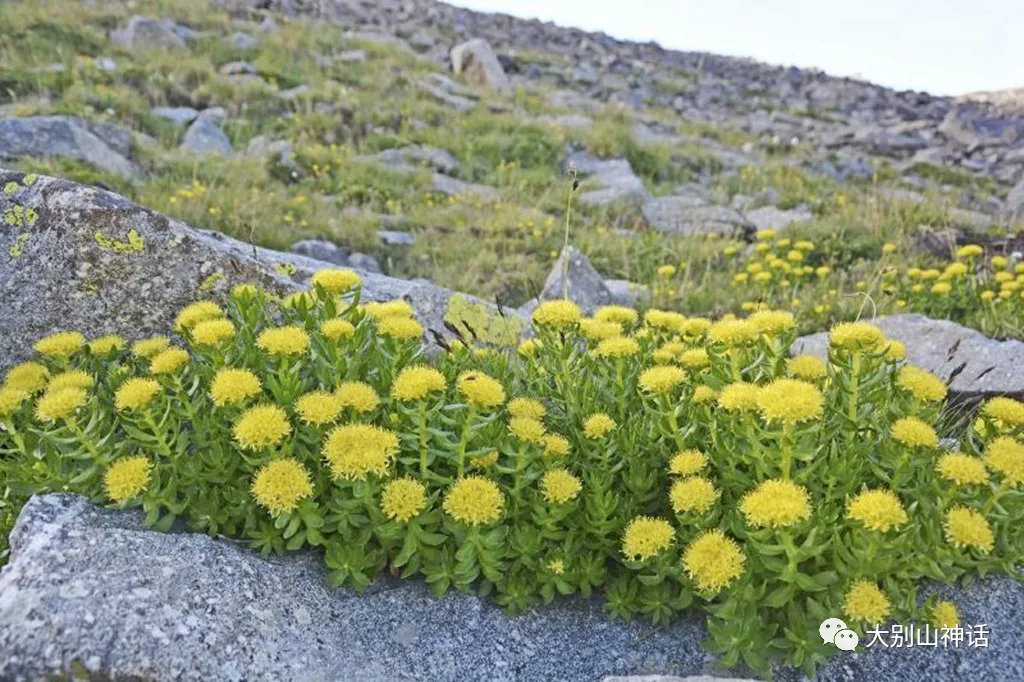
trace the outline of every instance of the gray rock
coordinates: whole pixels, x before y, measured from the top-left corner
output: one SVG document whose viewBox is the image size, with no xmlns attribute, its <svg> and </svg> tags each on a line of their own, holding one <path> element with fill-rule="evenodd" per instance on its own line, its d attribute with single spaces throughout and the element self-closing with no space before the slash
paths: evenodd
<svg viewBox="0 0 1024 682">
<path fill-rule="evenodd" d="M 365 63 L 367 60 L 367 53 L 363 50 L 349 50 L 341 53 L 333 57 L 334 61 L 346 63 Z"/>
<path fill-rule="evenodd" d="M 475 101 L 462 92 L 466 90 L 442 74 L 430 74 L 417 82 L 417 86 L 444 104 L 460 112 L 466 112 L 472 110 L 476 105 Z"/>
<path fill-rule="evenodd" d="M 648 224 L 658 231 L 671 234 L 688 235 L 714 234 L 737 235 L 753 231 L 753 226 L 739 212 L 731 208 L 707 204 L 698 198 L 686 195 L 673 197 L 655 197 L 648 200 L 643 204 L 643 214 Z"/>
<path fill-rule="evenodd" d="M 188 107 L 158 107 L 151 110 L 151 113 L 156 116 L 170 121 L 181 128 L 185 127 L 199 116 L 200 112 L 194 108 Z"/>
<path fill-rule="evenodd" d="M 745 214 L 746 219 L 758 230 L 773 229 L 783 229 L 796 222 L 805 222 L 813 219 L 813 215 L 807 205 L 801 205 L 792 209 L 782 210 L 774 206 L 766 206 L 750 211 Z"/>
<path fill-rule="evenodd" d="M 0 370 L 31 355 L 31 341 L 63 329 L 78 329 L 92 336 L 115 332 L 134 339 L 171 332 L 176 312 L 199 297 L 220 296 L 234 285 L 247 281 L 282 296 L 303 289 L 312 273 L 324 265 L 307 257 L 261 249 L 214 232 L 196 230 L 160 214 L 142 208 L 113 193 L 41 175 L 29 186 L 23 186 L 12 198 L 0 191 L 0 215 L 11 209 L 15 203 L 38 214 L 36 225 L 22 229 L 0 224 L 0 253 L 6 254 L 23 233 L 30 236 L 21 244 L 21 256 L 0 260 Z M 444 333 L 442 319 L 452 292 L 435 286 L 425 286 L 370 273 L 363 273 L 365 300 L 407 299 L 425 326 Z M 0 169 L 0 188 L 11 182 L 22 184 L 23 174 Z M 286 277 L 274 267 L 285 262 L 295 267 L 294 274 Z M 114 249 L 110 243 L 122 244 L 127 250 Z"/>
<path fill-rule="evenodd" d="M 566 163 L 567 168 L 574 169 L 591 185 L 595 185 L 597 189 L 583 192 L 579 198 L 580 203 L 597 206 L 604 206 L 624 201 L 639 203 L 648 196 L 642 180 L 634 173 L 628 161 L 621 159 L 606 160 L 598 158 L 587 152 L 576 152 L 568 156 Z"/>
<path fill-rule="evenodd" d="M 195 119 L 186 132 L 181 145 L 182 150 L 201 156 L 206 156 L 216 154 L 223 156 L 230 156 L 233 152 L 230 140 L 227 136 L 217 125 L 211 116 L 201 115 Z"/>
<path fill-rule="evenodd" d="M 132 141 L 132 131 L 113 124 L 92 122 L 77 118 L 58 116 L 42 116 L 38 117 L 0 119 L 0 160 L 24 157 L 61 157 L 82 161 L 105 171 L 127 178 L 138 178 L 141 172 L 126 156 L 130 150 Z"/>
<path fill-rule="evenodd" d="M 973 229 L 979 231 L 983 231 L 991 226 L 994 220 L 992 216 L 978 211 L 956 208 L 949 210 L 948 216 L 949 220 L 952 225 L 960 226 Z"/>
<path fill-rule="evenodd" d="M 259 70 L 255 65 L 250 62 L 244 61 L 234 61 L 223 64 L 218 70 L 219 74 L 226 76 L 255 75 L 259 75 Z"/>
<path fill-rule="evenodd" d="M 538 123 L 563 127 L 575 130 L 585 130 L 591 127 L 594 122 L 592 118 L 586 116 L 575 114 L 564 114 L 562 115 L 548 115 L 540 116 L 535 119 Z"/>
<path fill-rule="evenodd" d="M 125 27 L 111 32 L 110 39 L 115 45 L 131 49 L 150 49 L 154 48 L 175 49 L 185 49 L 187 46 L 184 38 L 173 22 L 169 20 L 159 20 L 148 17 L 134 16 Z"/>
<path fill-rule="evenodd" d="M 584 254 L 572 246 L 568 246 L 560 255 L 552 267 L 540 295 L 541 300 L 561 299 L 567 296 L 579 305 L 585 314 L 592 314 L 597 308 L 614 302 L 614 297 L 605 284 L 605 280 L 596 270 Z"/>
<path fill-rule="evenodd" d="M 312 90 L 309 85 L 303 84 L 279 92 L 278 96 L 286 100 L 294 100 L 309 93 Z"/>
<path fill-rule="evenodd" d="M 231 41 L 232 47 L 238 50 L 249 50 L 256 49 L 260 44 L 258 39 L 244 32 L 238 31 L 232 36 Z"/>
<path fill-rule="evenodd" d="M 93 65 L 99 69 L 106 72 L 116 72 L 118 68 L 117 62 L 113 59 L 109 57 L 100 57 L 93 59 Z"/>
<path fill-rule="evenodd" d="M 615 304 L 633 307 L 650 304 L 651 294 L 649 288 L 644 285 L 627 280 L 615 279 L 607 279 L 603 282 L 610 293 Z"/>
<path fill-rule="evenodd" d="M 509 91 L 511 87 L 509 80 L 491 47 L 487 41 L 478 38 L 460 44 L 452 48 L 450 55 L 452 70 L 456 75 L 463 75 L 468 82 L 503 92 Z"/>
<path fill-rule="evenodd" d="M 415 55 L 416 53 L 407 42 L 396 36 L 378 31 L 370 30 L 365 31 L 355 31 L 344 33 L 346 39 L 380 45 L 395 49 L 406 54 Z"/>
<path fill-rule="evenodd" d="M 393 230 L 378 230 L 377 234 L 382 243 L 389 246 L 410 246 L 415 244 L 416 239 L 415 235 L 409 232 Z"/>
<path fill-rule="evenodd" d="M 950 384 L 950 395 L 965 399 L 975 399 L 1001 395 L 1024 396 L 1024 342 L 1016 340 L 997 341 L 948 320 L 937 320 L 914 314 L 882 317 L 874 321 L 888 336 L 905 344 L 908 361 L 924 368 L 947 380 L 963 365 Z M 792 346 L 793 354 L 810 353 L 826 357 L 828 344 L 826 332 L 798 338 Z"/>
<path fill-rule="evenodd" d="M 349 253 L 334 243 L 323 239 L 305 239 L 297 242 L 290 247 L 289 251 L 315 260 L 342 266 L 347 266 Z"/>
<path fill-rule="evenodd" d="M 1011 189 L 1007 196 L 1004 206 L 1005 215 L 1008 221 L 1019 220 L 1024 220 L 1024 176 L 1020 181 Z"/>
<path fill-rule="evenodd" d="M 466 195 L 474 195 L 483 199 L 490 200 L 496 199 L 500 196 L 498 190 L 493 187 L 476 183 L 465 182 L 439 173 L 432 174 L 432 190 L 439 193 L 447 196 Z"/>
<path fill-rule="evenodd" d="M 383 164 L 391 166 L 399 166 L 411 163 L 417 166 L 425 166 L 442 173 L 450 175 L 459 172 L 460 164 L 451 153 L 443 149 L 420 145 L 412 145 L 405 147 L 385 150 L 376 154 L 376 159 Z"/>
<path fill-rule="evenodd" d="M 381 273 L 382 270 L 378 260 L 374 256 L 359 252 L 353 252 L 347 259 L 347 266 L 351 268 L 366 272 L 377 273 Z"/>
</svg>

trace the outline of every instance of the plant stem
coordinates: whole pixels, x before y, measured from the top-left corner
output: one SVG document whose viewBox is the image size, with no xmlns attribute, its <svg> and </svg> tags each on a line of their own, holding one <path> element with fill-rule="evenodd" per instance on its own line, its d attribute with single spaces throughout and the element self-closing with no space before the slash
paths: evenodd
<svg viewBox="0 0 1024 682">
<path fill-rule="evenodd" d="M 1008 487 L 1007 482 L 1004 480 L 994 492 L 991 498 L 986 502 L 982 512 L 984 516 L 990 512 L 997 502 L 999 497 L 1005 492 Z"/>
<path fill-rule="evenodd" d="M 468 444 L 472 425 L 476 415 L 476 408 L 471 404 L 465 420 L 460 438 L 457 455 L 457 474 L 458 478 L 462 478 L 464 474 L 466 449 Z"/>
<path fill-rule="evenodd" d="M 143 410 L 143 419 L 146 424 L 152 431 L 160 448 L 161 453 L 169 459 L 173 459 L 173 454 L 169 445 L 164 436 L 163 430 L 159 428 L 149 409 Z"/>
<path fill-rule="evenodd" d="M 859 374 L 861 366 L 861 355 L 859 351 L 853 351 L 852 364 L 851 368 L 852 372 L 850 387 L 851 393 L 848 415 L 851 424 L 856 425 L 858 406 Z"/>
<path fill-rule="evenodd" d="M 785 421 L 782 428 L 781 443 L 781 462 L 782 478 L 787 481 L 790 477 L 792 448 L 792 434 L 793 424 L 789 421 Z"/>
<path fill-rule="evenodd" d="M 680 430 L 674 408 L 666 397 L 665 399 L 665 408 L 667 412 L 670 427 L 672 431 L 673 438 L 679 450 L 683 450 L 685 446 Z"/>
<path fill-rule="evenodd" d="M 421 478 L 424 483 L 427 481 L 428 472 L 427 427 L 427 419 L 426 400 L 422 398 L 419 402 L 419 436 L 420 458 L 420 472 Z"/>
</svg>

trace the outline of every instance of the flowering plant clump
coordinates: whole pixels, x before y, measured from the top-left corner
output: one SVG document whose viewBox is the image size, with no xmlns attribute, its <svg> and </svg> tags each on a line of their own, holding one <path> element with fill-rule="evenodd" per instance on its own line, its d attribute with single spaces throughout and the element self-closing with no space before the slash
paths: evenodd
<svg viewBox="0 0 1024 682">
<path fill-rule="evenodd" d="M 358 276 L 348 271 L 318 273 L 312 290 L 283 302 L 250 286 L 239 286 L 224 302 L 198 301 L 178 314 L 175 341 L 161 336 L 134 343 L 64 331 L 35 343 L 37 358 L 8 370 L 0 387 L 0 475 L 15 494 L 67 489 L 121 507 L 141 507 L 150 526 L 166 531 L 178 518 L 200 532 L 244 539 L 265 554 L 313 548 L 322 553 L 331 584 L 365 588 L 382 572 L 423 578 L 438 595 L 452 588 L 489 595 L 513 613 L 571 594 L 601 593 L 610 614 L 666 622 L 688 607 L 707 613 L 710 644 L 727 667 L 741 662 L 764 672 L 776 658 L 812 671 L 833 652 L 817 635 L 821 620 L 843 613 L 855 629 L 892 617 L 948 622 L 959 618 L 954 604 L 918 606 L 914 586 L 923 579 L 950 581 L 967 574 L 1011 569 L 1024 549 L 1024 405 L 1005 397 L 984 404 L 954 453 L 941 450 L 939 418 L 947 386 L 927 371 L 909 365 L 880 330 L 865 321 L 835 326 L 827 358 L 788 355 L 798 324 L 788 312 L 762 310 L 745 319 L 707 320 L 664 311 L 605 307 L 588 319 L 566 301 L 546 302 L 533 314 L 536 337 L 519 349 L 476 346 L 467 338 L 428 358 L 412 309 L 403 301 L 361 304 Z"/>
</svg>

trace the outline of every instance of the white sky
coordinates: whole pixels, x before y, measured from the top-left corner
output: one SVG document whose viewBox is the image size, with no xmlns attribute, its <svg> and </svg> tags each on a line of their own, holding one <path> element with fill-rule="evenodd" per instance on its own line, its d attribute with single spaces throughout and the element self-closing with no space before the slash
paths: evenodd
<svg viewBox="0 0 1024 682">
<path fill-rule="evenodd" d="M 749 57 L 772 64 L 816 67 L 836 76 L 854 76 L 898 89 L 922 90 L 941 95 L 1024 87 L 1024 0 L 445 0 L 457 6 L 544 20 L 592 31 L 602 31 L 617 38 L 641 41 L 653 40 L 668 48 Z"/>
</svg>

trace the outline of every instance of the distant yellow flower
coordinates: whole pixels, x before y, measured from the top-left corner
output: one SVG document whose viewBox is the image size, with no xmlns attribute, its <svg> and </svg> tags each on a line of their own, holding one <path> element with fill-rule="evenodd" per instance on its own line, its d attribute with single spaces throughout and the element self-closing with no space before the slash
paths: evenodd
<svg viewBox="0 0 1024 682">
<path fill-rule="evenodd" d="M 543 439 L 545 446 L 545 455 L 552 457 L 561 457 L 565 456 L 569 453 L 570 447 L 569 441 L 564 437 L 558 434 L 549 434 L 544 435 Z"/>
<path fill-rule="evenodd" d="M 499 456 L 497 450 L 493 450 L 486 454 L 471 458 L 471 465 L 476 468 L 481 468 L 481 469 L 490 467 L 494 465 L 498 462 Z"/>
<path fill-rule="evenodd" d="M 544 346 L 538 339 L 527 339 L 520 343 L 517 349 L 517 353 L 521 356 L 528 358 L 534 357 L 539 350 Z"/>
<path fill-rule="evenodd" d="M 984 462 L 981 459 L 960 453 L 946 453 L 939 458 L 935 469 L 942 478 L 961 486 L 986 484 L 990 478 Z"/>
<path fill-rule="evenodd" d="M 687 375 L 681 368 L 670 366 L 659 366 L 648 369 L 641 373 L 638 382 L 641 389 L 649 393 L 660 395 L 666 395 L 672 392 L 677 386 L 685 381 Z"/>
<path fill-rule="evenodd" d="M 66 360 L 85 345 L 86 339 L 82 333 L 71 331 L 57 333 L 41 339 L 34 344 L 33 348 L 42 355 L 59 360 Z"/>
<path fill-rule="evenodd" d="M 761 388 L 755 385 L 743 382 L 735 382 L 724 387 L 719 393 L 717 402 L 719 406 L 728 411 L 743 411 L 757 409 L 759 397 Z"/>
<path fill-rule="evenodd" d="M 802 380 L 812 382 L 825 378 L 827 375 L 827 367 L 820 357 L 812 355 L 800 355 L 790 358 L 787 362 L 787 373 L 790 375 Z"/>
<path fill-rule="evenodd" d="M 709 340 L 730 347 L 740 346 L 756 341 L 761 331 L 757 324 L 750 320 L 724 319 L 713 324 L 707 332 Z"/>
<path fill-rule="evenodd" d="M 464 372 L 459 376 L 456 383 L 459 393 L 476 407 L 488 409 L 501 405 L 505 400 L 505 393 L 501 384 L 491 377 L 481 372 L 473 370 Z"/>
<path fill-rule="evenodd" d="M 971 258 L 982 255 L 984 251 L 983 247 L 975 244 L 970 244 L 959 248 L 956 253 L 958 258 Z"/>
<path fill-rule="evenodd" d="M 363 312 L 375 320 L 380 321 L 389 317 L 397 317 L 412 318 L 414 315 L 414 311 L 411 305 L 407 301 L 400 299 L 396 299 L 384 302 L 368 302 L 363 307 Z"/>
<path fill-rule="evenodd" d="M 243 369 L 225 368 L 218 371 L 211 382 L 210 389 L 210 395 L 215 405 L 222 406 L 238 403 L 261 393 L 262 385 L 260 380 L 251 370 Z"/>
<path fill-rule="evenodd" d="M 895 244 L 891 243 L 885 243 L 882 248 L 882 254 L 890 254 L 894 252 L 897 248 Z"/>
<path fill-rule="evenodd" d="M 305 394 L 298 398 L 295 404 L 295 411 L 302 420 L 308 424 L 321 425 L 329 424 L 336 420 L 341 411 L 342 406 L 336 394 L 323 391 L 313 391 Z"/>
<path fill-rule="evenodd" d="M 150 362 L 150 372 L 155 375 L 175 374 L 189 362 L 190 356 L 186 350 L 174 348 L 162 352 L 152 358 Z"/>
<path fill-rule="evenodd" d="M 714 486 L 711 481 L 706 478 L 698 476 L 694 476 L 674 481 L 670 489 L 669 499 L 674 512 L 679 515 L 693 510 L 699 514 L 705 514 L 719 497 L 719 492 Z"/>
<path fill-rule="evenodd" d="M 541 493 L 548 502 L 554 504 L 562 504 L 576 498 L 582 487 L 581 480 L 563 468 L 558 468 L 547 471 L 540 480 Z"/>
<path fill-rule="evenodd" d="M 960 624 L 961 618 L 958 610 L 954 603 L 949 601 L 939 601 L 931 608 L 931 623 L 936 629 L 953 628 Z"/>
<path fill-rule="evenodd" d="M 425 366 L 407 366 L 400 372 L 391 389 L 392 397 L 400 401 L 409 401 L 423 399 L 432 392 L 443 391 L 447 385 L 444 376 L 434 368 Z"/>
<path fill-rule="evenodd" d="M 896 382 L 899 387 L 909 392 L 919 400 L 926 402 L 938 402 L 945 399 L 947 392 L 947 387 L 941 379 L 928 371 L 912 365 L 901 367 L 897 374 Z"/>
<path fill-rule="evenodd" d="M 564 574 L 565 570 L 565 565 L 563 559 L 552 559 L 548 564 L 548 568 L 552 573 L 556 575 L 560 575 Z"/>
<path fill-rule="evenodd" d="M 554 301 L 545 301 L 536 307 L 533 312 L 533 322 L 542 326 L 562 329 L 575 326 L 583 316 L 580 312 L 580 307 L 571 301 L 563 299 Z"/>
<path fill-rule="evenodd" d="M 796 327 L 796 323 L 794 315 L 790 312 L 777 310 L 763 310 L 753 313 L 748 319 L 749 322 L 755 325 L 760 332 L 764 334 L 775 336 L 791 331 Z"/>
<path fill-rule="evenodd" d="M 774 239 L 777 235 L 777 231 L 773 229 L 765 229 L 757 232 L 756 235 L 756 239 L 759 241 L 770 241 Z"/>
<path fill-rule="evenodd" d="M 361 277 L 355 272 L 351 270 L 341 269 L 325 269 L 317 272 L 312 276 L 311 281 L 312 285 L 321 287 L 329 293 L 338 294 L 361 287 L 362 282 Z"/>
<path fill-rule="evenodd" d="M 91 353 L 95 355 L 106 355 L 114 351 L 123 349 L 126 344 L 125 340 L 120 336 L 115 334 L 111 334 L 94 339 L 88 343 L 88 347 Z"/>
<path fill-rule="evenodd" d="M 1024 403 L 1007 397 L 996 397 L 986 402 L 981 410 L 983 414 L 1005 424 L 1003 425 L 1014 426 L 1024 424 Z"/>
<path fill-rule="evenodd" d="M 770 479 L 763 482 L 755 489 L 747 493 L 741 500 L 740 509 L 746 518 L 748 524 L 758 527 L 785 527 L 806 519 L 811 515 L 811 507 L 809 493 L 804 487 L 787 480 Z"/>
<path fill-rule="evenodd" d="M 909 447 L 916 447 L 921 446 L 933 448 L 938 446 L 938 436 L 933 427 L 919 419 L 915 417 L 903 417 L 894 422 L 890 432 L 893 439 Z"/>
<path fill-rule="evenodd" d="M 899 527 L 907 523 L 908 515 L 896 495 L 891 490 L 880 489 L 876 490 L 866 490 L 860 493 L 848 502 L 846 513 L 847 517 L 860 522 L 869 530 L 885 532 Z"/>
<path fill-rule="evenodd" d="M 145 456 L 133 456 L 119 459 L 113 462 L 104 474 L 104 484 L 108 497 L 116 503 L 120 504 L 138 496 L 146 489 L 150 481 L 152 464 Z"/>
<path fill-rule="evenodd" d="M 49 373 L 45 366 L 35 362 L 25 362 L 12 367 L 6 374 L 3 386 L 7 388 L 23 390 L 31 394 L 43 389 L 47 383 Z"/>
<path fill-rule="evenodd" d="M 998 437 L 988 445 L 984 459 L 986 464 L 1001 475 L 1006 485 L 1017 486 L 1024 482 L 1024 444 L 1008 437 Z"/>
<path fill-rule="evenodd" d="M 381 335 L 401 341 L 419 339 L 423 336 L 423 328 L 415 319 L 398 316 L 390 316 L 379 321 L 377 325 Z"/>
<path fill-rule="evenodd" d="M 636 340 L 628 337 L 616 337 L 603 340 L 594 351 L 595 356 L 606 358 L 623 358 L 635 356 L 639 351 L 639 346 Z"/>
<path fill-rule="evenodd" d="M 999 270 L 1005 269 L 1008 265 L 1009 262 L 1007 258 L 1003 256 L 993 256 L 991 259 L 991 264 L 994 269 Z"/>
<path fill-rule="evenodd" d="M 499 519 L 504 503 L 504 495 L 493 481 L 479 476 L 467 476 L 456 481 L 446 494 L 443 503 L 443 510 L 458 521 L 472 526 L 491 523 Z"/>
<path fill-rule="evenodd" d="M 649 309 L 644 315 L 645 323 L 650 327 L 667 331 L 671 331 L 680 332 L 686 321 L 686 317 L 677 312 L 654 309 Z"/>
<path fill-rule="evenodd" d="M 995 541 L 993 533 L 985 517 L 981 513 L 966 507 L 960 506 L 949 510 L 946 515 L 945 528 L 947 541 L 959 548 L 966 548 L 975 547 L 985 554 L 993 549 Z"/>
<path fill-rule="evenodd" d="M 844 612 L 850 619 L 865 622 L 871 624 L 879 624 L 891 613 L 891 603 L 887 596 L 879 589 L 875 583 L 862 579 L 854 583 L 847 593 L 844 603 Z"/>
<path fill-rule="evenodd" d="M 676 274 L 676 270 L 675 266 L 668 264 L 661 266 L 657 268 L 657 276 L 664 278 L 670 278 Z"/>
<path fill-rule="evenodd" d="M 363 382 L 353 381 L 344 382 L 338 386 L 334 394 L 341 408 L 351 408 L 360 413 L 365 413 L 373 411 L 378 407 L 380 400 L 378 395 L 373 387 Z"/>
<path fill-rule="evenodd" d="M 292 430 L 284 410 L 277 406 L 267 404 L 250 407 L 235 423 L 233 429 L 234 440 L 240 447 L 250 450 L 257 450 L 278 445 Z"/>
<path fill-rule="evenodd" d="M 197 344 L 201 346 L 214 346 L 230 339 L 235 335 L 236 331 L 234 324 L 226 318 L 209 320 L 197 324 L 192 330 L 191 335 L 192 340 Z"/>
<path fill-rule="evenodd" d="M 371 474 L 379 476 L 385 475 L 399 449 L 399 441 L 397 435 L 391 431 L 367 424 L 350 424 L 337 427 L 331 431 L 323 448 L 325 458 L 332 471 L 334 480 L 364 480 Z"/>
<path fill-rule="evenodd" d="M 603 438 L 605 436 L 616 427 L 616 422 L 608 415 L 604 413 L 597 413 L 590 416 L 584 423 L 584 437 L 594 440 Z"/>
<path fill-rule="evenodd" d="M 890 362 L 898 362 L 906 359 L 906 346 L 901 342 L 890 339 L 885 340 L 885 359 Z"/>
<path fill-rule="evenodd" d="M 352 323 L 337 317 L 332 319 L 324 321 L 320 323 L 320 333 L 332 341 L 337 341 L 340 339 L 350 339 L 356 332 L 356 328 L 352 326 Z"/>
<path fill-rule="evenodd" d="M 745 556 L 738 544 L 719 529 L 713 529 L 703 533 L 690 543 L 683 555 L 682 560 L 683 567 L 701 592 L 717 592 L 734 582 L 743 572 Z"/>
<path fill-rule="evenodd" d="M 791 379 L 777 379 L 758 391 L 757 398 L 758 406 L 763 417 L 770 422 L 797 423 L 821 418 L 824 410 L 824 400 L 820 391 L 815 385 L 801 380 Z"/>
<path fill-rule="evenodd" d="M 80 388 L 68 387 L 45 393 L 38 401 L 36 405 L 36 415 L 41 421 L 52 422 L 70 417 L 87 401 L 88 395 L 86 391 Z"/>
<path fill-rule="evenodd" d="M 313 495 L 313 487 L 309 472 L 300 462 L 292 458 L 274 459 L 260 467 L 251 484 L 251 491 L 255 500 L 275 516 L 293 511 L 301 500 Z"/>
<path fill-rule="evenodd" d="M 680 364 L 685 368 L 691 370 L 697 370 L 710 366 L 710 359 L 707 351 L 702 348 L 697 348 L 684 351 L 679 355 Z"/>
<path fill-rule="evenodd" d="M 605 306 L 598 309 L 594 316 L 598 320 L 604 322 L 614 322 L 623 325 L 632 325 L 637 323 L 639 319 L 639 314 L 635 309 L 623 306 L 614 306 Z"/>
<path fill-rule="evenodd" d="M 2 387 L 0 390 L 0 418 L 6 417 L 18 411 L 21 407 L 29 398 L 29 393 L 21 389 L 14 388 Z"/>
<path fill-rule="evenodd" d="M 46 387 L 47 392 L 59 390 L 65 388 L 77 388 L 85 390 L 92 388 L 95 382 L 93 377 L 85 371 L 79 370 L 72 370 L 55 375 L 50 379 Z"/>
<path fill-rule="evenodd" d="M 224 311 L 213 301 L 204 300 L 189 305 L 182 309 L 178 314 L 175 321 L 175 330 L 181 332 L 192 328 L 201 322 L 224 317 Z"/>
<path fill-rule="evenodd" d="M 936 282 L 931 288 L 931 293 L 937 295 L 945 295 L 950 293 L 952 288 L 948 282 Z"/>
<path fill-rule="evenodd" d="M 630 521 L 624 532 L 621 551 L 625 558 L 630 561 L 645 560 L 653 557 L 670 547 L 675 537 L 675 532 L 671 525 L 664 519 L 647 516 L 637 516 Z"/>
<path fill-rule="evenodd" d="M 840 323 L 832 327 L 829 334 L 830 345 L 835 348 L 841 348 L 851 351 L 875 351 L 885 342 L 885 335 L 877 326 L 864 322 L 854 322 L 850 323 Z"/>
<path fill-rule="evenodd" d="M 508 404 L 508 413 L 514 417 L 523 417 L 538 420 L 542 419 L 546 413 L 546 409 L 543 403 L 537 400 L 529 398 L 519 397 L 511 400 Z"/>
<path fill-rule="evenodd" d="M 690 339 L 694 339 L 707 333 L 712 324 L 711 320 L 703 317 L 687 317 L 679 326 L 679 333 Z"/>
<path fill-rule="evenodd" d="M 135 342 L 132 347 L 132 353 L 138 357 L 142 358 L 149 359 L 170 348 L 170 340 L 164 336 L 155 336 L 150 338 Z"/>
<path fill-rule="evenodd" d="M 544 425 L 539 421 L 535 419 L 526 417 L 513 417 L 509 422 L 508 426 L 510 433 L 518 439 L 527 443 L 542 443 L 545 432 Z"/>
<path fill-rule="evenodd" d="M 710 402 L 716 398 L 717 394 L 714 389 L 706 385 L 702 385 L 695 388 L 691 401 L 694 404 L 702 404 Z"/>
<path fill-rule="evenodd" d="M 296 326 L 286 326 L 282 327 L 265 329 L 258 335 L 256 343 L 259 347 L 272 356 L 287 356 L 303 354 L 308 348 L 310 341 L 308 334 L 303 328 Z"/>
<path fill-rule="evenodd" d="M 687 449 L 681 451 L 672 457 L 669 463 L 669 473 L 674 475 L 689 476 L 697 473 L 704 469 L 707 465 L 708 461 L 707 457 L 701 452 L 695 449 Z"/>
<path fill-rule="evenodd" d="M 382 491 L 381 508 L 387 517 L 395 521 L 405 523 L 422 512 L 426 504 L 426 487 L 420 482 L 409 477 L 390 480 Z"/>
<path fill-rule="evenodd" d="M 133 378 L 124 382 L 117 390 L 115 394 L 115 406 L 118 411 L 129 411 L 146 409 L 163 388 L 156 380 L 145 378 Z"/>
<path fill-rule="evenodd" d="M 594 319 L 582 319 L 580 322 L 580 328 L 584 337 L 590 341 L 597 342 L 618 337 L 622 335 L 622 327 L 620 323 L 613 321 L 605 321 Z"/>
</svg>

